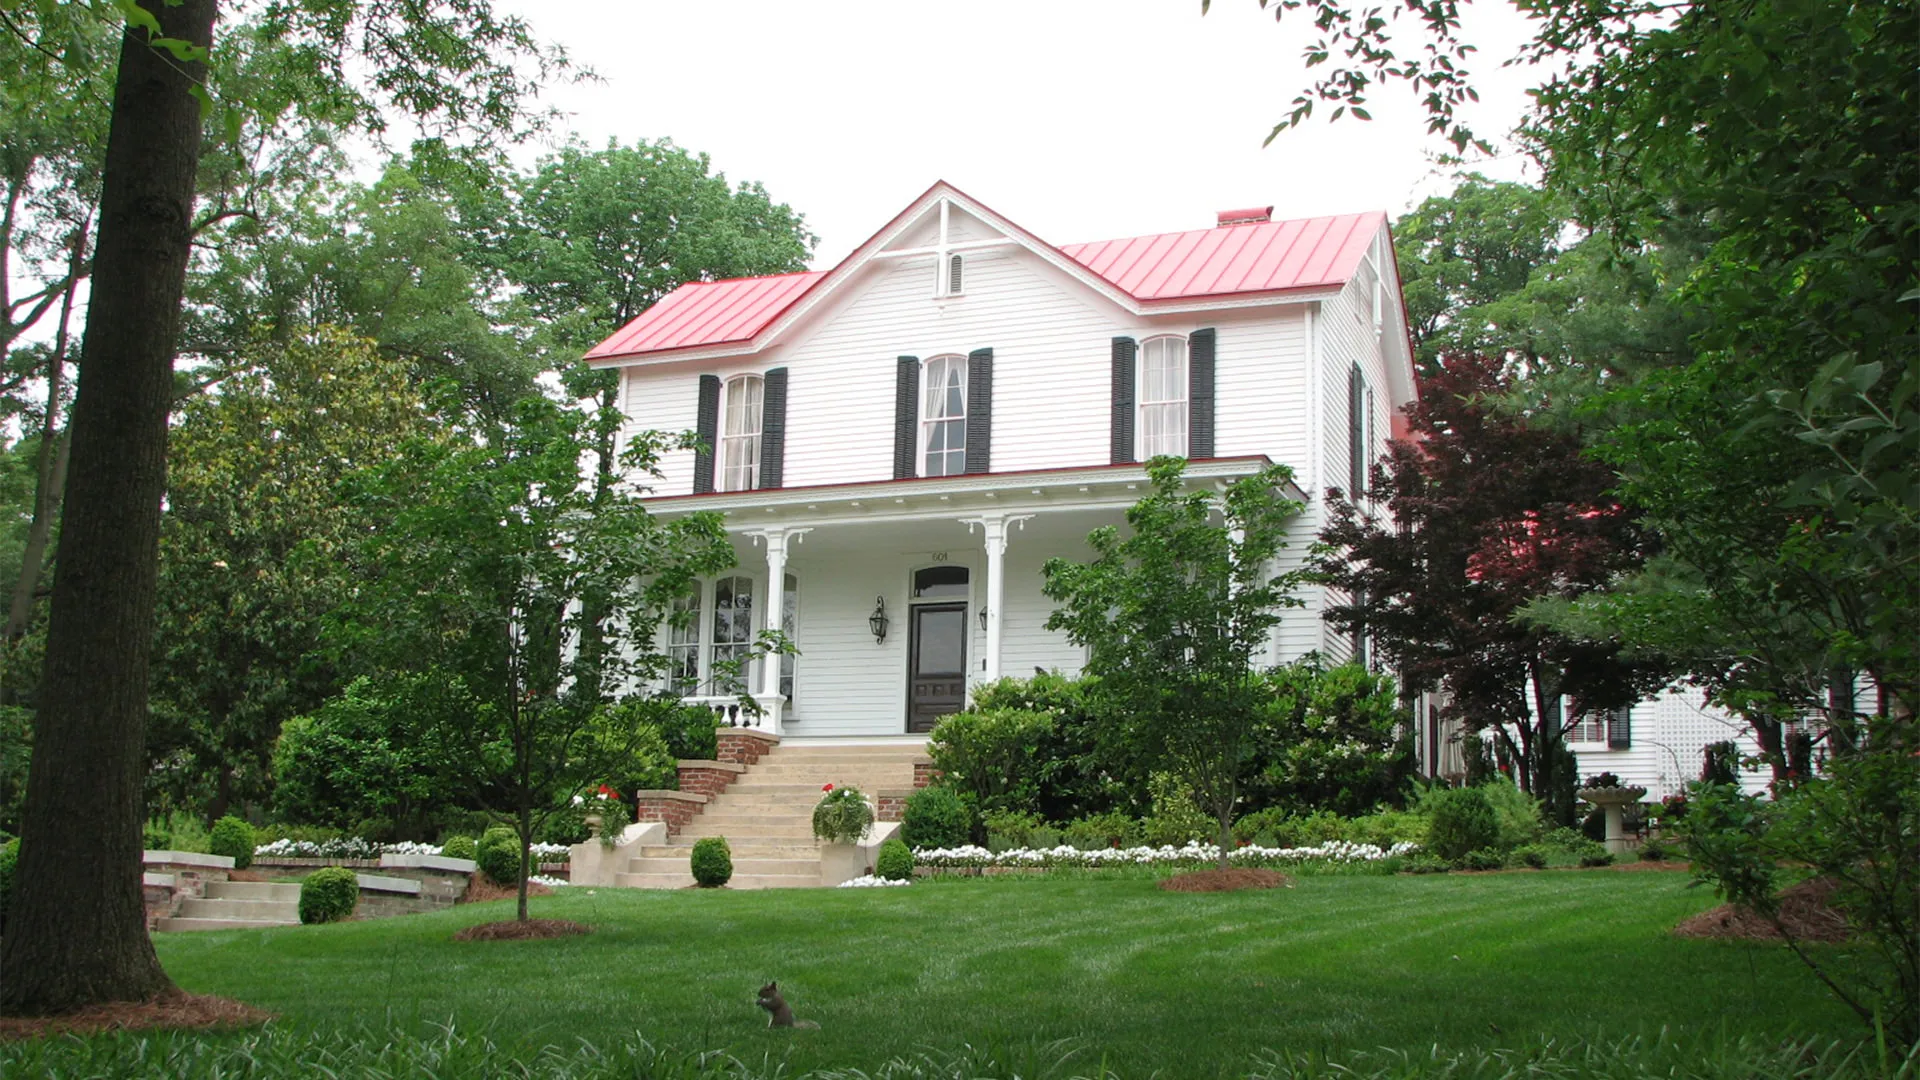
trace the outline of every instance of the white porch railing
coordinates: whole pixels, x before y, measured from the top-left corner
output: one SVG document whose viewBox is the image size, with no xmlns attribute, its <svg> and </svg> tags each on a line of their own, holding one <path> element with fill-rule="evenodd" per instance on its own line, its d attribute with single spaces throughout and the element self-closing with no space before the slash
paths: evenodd
<svg viewBox="0 0 1920 1080">
<path fill-rule="evenodd" d="M 703 707 L 713 712 L 718 723 L 724 727 L 745 728 L 778 734 L 781 709 L 785 699 L 779 697 L 751 699 L 759 706 L 757 713 L 741 694 L 708 694 L 681 697 L 683 703 Z"/>
</svg>

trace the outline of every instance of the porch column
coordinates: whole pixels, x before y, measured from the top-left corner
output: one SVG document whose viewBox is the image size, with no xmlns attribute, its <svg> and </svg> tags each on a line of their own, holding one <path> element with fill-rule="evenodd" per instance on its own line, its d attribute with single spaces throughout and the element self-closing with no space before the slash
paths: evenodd
<svg viewBox="0 0 1920 1080">
<path fill-rule="evenodd" d="M 783 630 L 784 596 L 784 580 L 789 541 L 798 542 L 810 528 L 768 528 L 753 530 L 749 534 L 764 542 L 767 550 L 768 580 L 762 629 L 768 631 Z M 768 655 L 761 658 L 762 670 L 761 685 L 756 695 L 774 719 L 773 728 L 777 734 L 782 702 L 779 692 L 781 656 Z"/>
<path fill-rule="evenodd" d="M 983 680 L 991 681 L 999 678 L 1003 627 L 1002 610 L 1004 594 L 1004 560 L 1009 526 L 1023 525 L 1033 514 L 994 514 L 963 520 L 971 529 L 978 527 L 983 532 L 987 563 L 986 600 L 987 617 Z"/>
</svg>

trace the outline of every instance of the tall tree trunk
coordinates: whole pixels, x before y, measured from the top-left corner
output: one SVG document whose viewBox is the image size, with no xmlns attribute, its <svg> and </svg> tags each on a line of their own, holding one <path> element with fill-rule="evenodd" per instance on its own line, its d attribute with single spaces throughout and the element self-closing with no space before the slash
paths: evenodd
<svg viewBox="0 0 1920 1080">
<path fill-rule="evenodd" d="M 69 344 L 69 326 L 89 229 L 83 225 L 72 241 L 67 285 L 62 299 L 55 343 L 48 362 L 47 410 L 43 420 L 36 464 L 36 486 L 33 514 L 2 638 L 9 645 L 26 633 L 43 567 L 57 495 L 63 488 L 69 461 L 70 440 L 59 422 Z M 10 697 L 12 687 L 0 691 Z"/>
<path fill-rule="evenodd" d="M 148 999 L 171 987 L 147 936 L 141 883 L 142 815 L 149 655 L 151 651 L 172 369 L 189 249 L 202 116 L 190 88 L 205 77 L 204 63 L 182 61 L 148 45 L 146 33 L 130 28 L 123 36 L 105 163 L 97 255 L 70 430 L 72 449 L 15 889 L 0 955 L 0 1013 L 30 1015 L 54 1014 L 101 1002 Z M 218 0 L 141 0 L 167 36 L 210 48 Z"/>
</svg>

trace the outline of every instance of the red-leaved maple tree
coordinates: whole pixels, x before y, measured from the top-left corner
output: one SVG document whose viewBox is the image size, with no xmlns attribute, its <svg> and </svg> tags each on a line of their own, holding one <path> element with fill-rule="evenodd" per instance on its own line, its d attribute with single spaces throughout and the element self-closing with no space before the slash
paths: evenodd
<svg viewBox="0 0 1920 1080">
<path fill-rule="evenodd" d="M 1629 704 L 1664 684 L 1668 672 L 1657 662 L 1629 659 L 1613 644 L 1582 641 L 1517 620 L 1518 609 L 1537 596 L 1572 596 L 1597 588 L 1642 562 L 1644 537 L 1610 493 L 1615 478 L 1607 466 L 1585 455 L 1574 436 L 1533 424 L 1505 404 L 1511 380 L 1499 358 L 1448 354 L 1422 385 L 1419 399 L 1406 410 L 1411 438 L 1391 442 L 1383 461 L 1373 464 L 1367 493 L 1328 490 L 1330 515 L 1315 562 L 1316 577 L 1349 597 L 1326 610 L 1325 618 L 1343 631 L 1364 633 L 1412 691 L 1443 690 L 1449 713 L 1504 747 L 1522 788 L 1545 798 L 1553 791 L 1565 731 L 1580 715 Z"/>
</svg>

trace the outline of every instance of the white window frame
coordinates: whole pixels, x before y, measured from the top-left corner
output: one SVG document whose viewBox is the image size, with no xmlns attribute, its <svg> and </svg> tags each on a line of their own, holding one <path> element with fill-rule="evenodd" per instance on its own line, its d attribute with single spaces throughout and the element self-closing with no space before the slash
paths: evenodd
<svg viewBox="0 0 1920 1080">
<path fill-rule="evenodd" d="M 916 453 L 916 473 L 922 477 L 958 476 L 964 473 L 971 369 L 969 358 L 965 353 L 947 352 L 928 357 L 921 363 L 919 386 L 919 412 Z M 964 372 L 960 389 L 960 412 L 956 415 L 945 415 L 935 418 L 928 415 L 933 388 L 930 374 L 936 363 L 949 366 L 956 362 Z M 945 456 L 957 453 L 959 457 L 959 468 L 948 471 L 943 459 L 942 471 L 936 472 L 930 468 L 930 445 L 934 424 L 956 424 L 960 435 L 960 445 L 956 448 L 949 443 L 937 452 Z M 942 381 L 943 401 L 945 381 L 943 377 Z M 948 367 L 943 367 L 943 376 Z"/>
<path fill-rule="evenodd" d="M 1139 343 L 1135 374 L 1135 459 L 1144 462 L 1156 456 L 1188 457 L 1190 447 L 1190 413 L 1191 359 L 1188 339 L 1185 335 L 1163 334 L 1144 339 Z M 1156 344 L 1164 348 L 1170 342 L 1179 342 L 1180 373 L 1177 383 L 1177 397 L 1149 400 L 1148 365 L 1151 352 Z M 1177 416 L 1180 430 L 1176 448 L 1167 450 L 1164 446 L 1172 441 L 1163 434 L 1159 442 L 1150 447 L 1147 420 L 1149 409 L 1159 410 L 1160 417 Z"/>
<path fill-rule="evenodd" d="M 720 444 L 716 449 L 717 490 L 723 492 L 752 491 L 759 485 L 764 419 L 765 386 L 763 374 L 755 372 L 732 375 L 723 381 L 719 407 Z M 734 407 L 750 385 L 758 389 L 751 402 L 740 410 L 743 426 L 751 429 L 734 432 Z M 744 465 L 734 463 L 735 448 L 742 450 L 747 459 Z"/>
<path fill-rule="evenodd" d="M 722 696 L 730 691 L 716 685 L 716 661 L 722 649 L 749 648 L 759 637 L 764 617 L 760 604 L 765 602 L 764 576 L 738 572 L 698 580 L 684 599 L 674 602 L 676 611 L 692 610 L 692 623 L 684 628 L 669 623 L 662 629 L 670 664 L 666 679 L 666 690 L 680 697 Z M 716 632 L 717 594 L 721 581 L 744 580 L 750 585 L 748 637 L 740 640 L 718 641 Z M 790 641 L 798 642 L 799 624 L 799 576 L 790 570 L 783 574 L 783 604 L 782 627 Z M 797 680 L 797 657 L 792 653 L 781 656 L 781 693 L 791 701 Z M 761 685 L 758 679 L 760 658 L 738 674 L 744 692 L 757 693 Z M 692 652 L 694 675 L 682 675 L 681 663 L 674 660 L 677 654 Z"/>
</svg>

